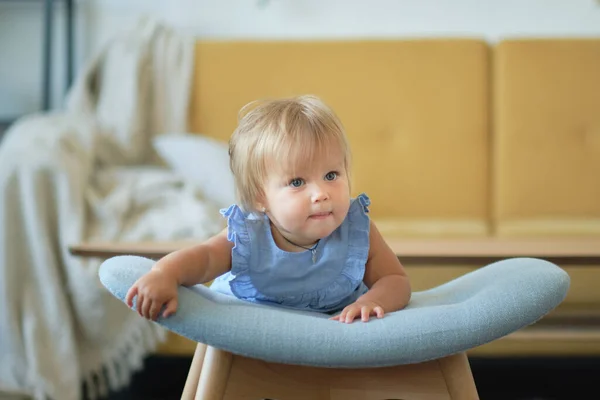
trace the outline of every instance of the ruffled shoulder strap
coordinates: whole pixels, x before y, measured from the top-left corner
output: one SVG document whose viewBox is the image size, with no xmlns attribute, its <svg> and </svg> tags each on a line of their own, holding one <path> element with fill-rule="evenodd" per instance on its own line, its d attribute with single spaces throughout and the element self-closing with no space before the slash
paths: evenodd
<svg viewBox="0 0 600 400">
<path fill-rule="evenodd" d="M 368 215 L 369 210 L 368 207 L 371 203 L 367 195 L 363 193 L 358 196 L 352 201 L 347 218 L 349 223 L 349 256 L 346 271 L 355 271 L 352 276 L 360 276 L 361 281 L 364 273 L 364 267 L 367 261 L 369 250 L 370 219 Z"/>
<path fill-rule="evenodd" d="M 350 225 L 350 246 L 361 246 L 365 243 L 368 251 L 370 224 L 370 219 L 368 215 L 371 202 L 369 198 L 366 194 L 362 193 L 352 200 L 349 210 L 347 218 Z"/>
<path fill-rule="evenodd" d="M 234 244 L 232 251 L 232 263 L 230 272 L 233 277 L 229 282 L 231 292 L 238 298 L 252 301 L 258 298 L 260 294 L 253 284 L 251 275 L 252 261 L 252 248 L 251 237 L 256 237 L 256 229 L 260 229 L 261 224 L 259 219 L 252 219 L 253 215 L 244 213 L 237 205 L 233 205 L 226 209 L 221 210 L 222 215 L 227 218 L 228 228 L 228 240 Z M 252 235 L 250 234 L 249 229 L 252 229 Z"/>
<path fill-rule="evenodd" d="M 231 273 L 234 275 L 246 274 L 249 268 L 251 253 L 250 249 L 251 245 L 247 225 L 247 215 L 235 204 L 227 208 L 219 211 L 227 220 L 227 239 L 234 244 L 232 251 L 232 258 Z"/>
<path fill-rule="evenodd" d="M 349 210 L 349 218 L 353 219 L 353 222 L 357 222 L 357 217 L 359 221 L 360 220 L 364 220 L 368 221 L 369 219 L 367 215 L 365 215 L 369 213 L 369 206 L 372 204 L 369 198 L 366 194 L 362 193 L 353 200 Z"/>
<path fill-rule="evenodd" d="M 228 237 L 227 235 L 229 241 L 236 243 L 236 239 L 246 242 L 249 241 L 248 231 L 246 225 L 246 216 L 239 206 L 232 204 L 229 208 L 220 210 L 221 215 L 227 219 Z"/>
</svg>

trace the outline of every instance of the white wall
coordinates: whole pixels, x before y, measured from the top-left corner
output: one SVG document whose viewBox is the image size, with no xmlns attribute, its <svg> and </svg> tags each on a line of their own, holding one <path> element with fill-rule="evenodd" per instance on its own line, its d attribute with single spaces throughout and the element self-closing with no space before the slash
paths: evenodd
<svg viewBox="0 0 600 400">
<path fill-rule="evenodd" d="M 386 38 L 446 36 L 481 37 L 491 42 L 510 37 L 547 37 L 551 36 L 600 37 L 600 1 L 595 0 L 308 0 L 78 0 L 77 5 L 77 61 L 78 67 L 110 37 L 130 25 L 141 14 L 148 13 L 159 17 L 169 24 L 200 37 L 216 38 Z M 41 88 L 41 40 L 42 2 L 0 1 L 0 118 L 36 111 L 39 107 Z M 62 1 L 58 0 L 55 9 L 54 106 L 59 108 L 64 92 L 64 26 Z"/>
</svg>

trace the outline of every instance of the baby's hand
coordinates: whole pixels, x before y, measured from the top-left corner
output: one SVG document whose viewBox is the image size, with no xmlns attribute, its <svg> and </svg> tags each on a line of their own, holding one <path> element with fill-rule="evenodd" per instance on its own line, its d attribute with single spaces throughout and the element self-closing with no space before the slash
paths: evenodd
<svg viewBox="0 0 600 400">
<path fill-rule="evenodd" d="M 360 317 L 364 323 L 365 322 L 369 321 L 369 317 L 376 314 L 377 318 L 383 318 L 384 314 L 384 311 L 382 307 L 376 303 L 372 302 L 367 302 L 357 301 L 344 308 L 340 314 L 329 319 L 347 323 L 352 323 L 355 318 Z"/>
<path fill-rule="evenodd" d="M 177 308 L 177 293 L 178 285 L 176 279 L 169 274 L 159 270 L 152 270 L 136 281 L 129 290 L 125 298 L 126 304 L 131 308 L 133 305 L 133 298 L 137 295 L 136 309 L 139 314 L 147 319 L 156 320 L 164 304 L 166 307 L 163 313 L 163 317 L 167 317 L 175 312 Z"/>
</svg>

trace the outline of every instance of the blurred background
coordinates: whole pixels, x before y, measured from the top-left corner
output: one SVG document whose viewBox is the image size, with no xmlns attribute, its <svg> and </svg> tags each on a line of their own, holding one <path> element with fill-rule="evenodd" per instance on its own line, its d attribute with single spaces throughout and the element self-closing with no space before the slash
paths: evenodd
<svg viewBox="0 0 600 400">
<path fill-rule="evenodd" d="M 24 116 L 62 109 L 65 105 L 65 95 L 84 66 L 95 58 L 119 33 L 131 29 L 143 15 L 156 18 L 180 32 L 198 39 L 247 40 L 334 40 L 441 38 L 480 38 L 492 46 L 504 40 L 521 38 L 584 39 L 600 40 L 600 0 L 374 0 L 370 2 L 357 0 L 0 0 L 0 139 L 9 126 Z M 584 305 L 584 313 L 575 318 L 570 314 L 553 322 L 563 329 L 559 335 L 540 336 L 553 351 L 517 356 L 527 345 L 503 348 L 490 357 L 476 351 L 471 358 L 473 372 L 482 399 L 580 399 L 587 390 L 594 394 L 584 398 L 597 398 L 599 391 L 595 382 L 600 371 L 600 339 L 597 286 L 600 281 L 594 266 L 575 266 L 570 270 L 576 279 L 571 295 L 577 305 Z M 110 395 L 110 399 L 179 399 L 192 356 L 189 346 L 180 351 L 162 351 L 147 358 L 143 369 L 135 374 L 131 385 Z M 587 126 L 588 149 L 598 149 L 599 109 Z M 436 281 L 445 281 L 467 270 L 458 265 L 455 271 L 443 268 L 437 270 Z M 428 277 L 419 275 L 416 271 L 417 290 L 432 284 Z M 597 235 L 598 215 L 591 215 L 586 226 Z M 600 60 L 600 53 L 591 50 L 589 59 Z M 588 92 L 589 104 L 596 104 L 597 96 Z M 590 156 L 592 168 L 598 168 L 598 157 Z M 585 193 L 600 194 L 587 184 Z M 600 68 L 593 82 L 599 83 Z"/>
<path fill-rule="evenodd" d="M 68 80 L 68 61 L 70 57 L 75 71 L 87 59 L 98 52 L 111 36 L 131 26 L 141 13 L 156 16 L 175 27 L 202 38 L 243 39 L 263 38 L 270 39 L 319 39 L 441 37 L 468 37 L 483 38 L 492 43 L 502 39 L 518 37 L 597 37 L 600 33 L 600 2 L 592 0 L 506 0 L 501 2 L 488 0 L 381 0 L 370 2 L 355 0 L 174 0 L 167 2 L 159 0 L 0 0 L 0 120 L 7 121 L 26 113 L 37 111 L 43 108 L 43 78 L 45 68 L 50 68 L 48 107 L 59 107 L 62 103 Z M 73 56 L 68 55 L 68 21 L 72 21 Z M 51 42 L 51 54 L 45 59 L 44 46 Z M 69 20 L 68 3 L 73 3 L 72 19 Z M 52 27 L 52 38 L 47 37 L 47 27 L 50 23 Z M 45 18 L 49 6 L 52 17 Z"/>
</svg>

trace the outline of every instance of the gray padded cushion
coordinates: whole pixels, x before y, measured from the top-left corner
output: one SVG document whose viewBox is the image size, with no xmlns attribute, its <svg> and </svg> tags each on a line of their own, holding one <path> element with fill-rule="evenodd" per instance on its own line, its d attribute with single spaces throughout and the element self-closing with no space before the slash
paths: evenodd
<svg viewBox="0 0 600 400">
<path fill-rule="evenodd" d="M 410 305 L 404 310 L 387 314 L 383 319 L 347 324 L 329 320 L 330 316 L 317 313 L 293 311 L 272 306 L 256 305 L 213 292 L 201 285 L 191 288 L 179 287 L 179 306 L 176 314 L 165 319 L 159 318 L 157 323 L 182 336 L 237 354 L 273 362 L 311 366 L 356 368 L 387 366 L 416 363 L 464 351 L 499 338 L 535 322 L 562 302 L 569 288 L 570 279 L 566 272 L 550 262 L 529 258 L 516 258 L 497 262 L 464 275 L 432 289 L 414 293 Z M 137 256 L 119 256 L 106 260 L 100 267 L 100 280 L 112 294 L 123 301 L 126 293 L 135 280 L 150 269 L 155 261 Z"/>
</svg>

